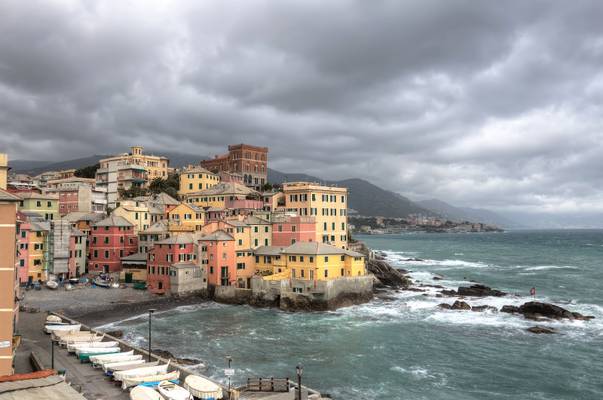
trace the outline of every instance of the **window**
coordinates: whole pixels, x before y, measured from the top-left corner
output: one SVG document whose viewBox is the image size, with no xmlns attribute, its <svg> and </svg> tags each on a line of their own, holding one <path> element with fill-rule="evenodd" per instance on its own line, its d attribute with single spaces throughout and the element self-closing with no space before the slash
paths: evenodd
<svg viewBox="0 0 603 400">
<path fill-rule="evenodd" d="M 324 259 L 325 262 L 328 262 L 329 261 L 329 257 L 327 256 L 325 256 Z"/>
<path fill-rule="evenodd" d="M 270 227 L 266 226 L 264 228 L 265 233 L 268 233 L 269 232 L 269 228 Z"/>
<path fill-rule="evenodd" d="M 341 276 L 344 276 L 344 268 L 341 268 Z"/>
<path fill-rule="evenodd" d="M 340 261 L 345 261 L 345 257 L 343 254 L 340 259 L 342 260 Z"/>
<path fill-rule="evenodd" d="M 109 237 L 104 237 L 104 244 L 108 244 L 109 242 Z M 121 237 L 121 238 L 123 242 L 123 237 Z"/>
<path fill-rule="evenodd" d="M 312 256 L 309 257 L 309 262 L 312 263 L 314 262 L 314 257 Z"/>
<path fill-rule="evenodd" d="M 304 262 L 304 256 L 300 256 L 300 262 Z"/>
<path fill-rule="evenodd" d="M 300 272 L 301 278 L 304 278 L 304 274 L 305 270 L 303 268 Z"/>
<path fill-rule="evenodd" d="M 245 268 L 245 263 L 237 263 L 237 269 L 240 270 L 244 270 Z"/>
<path fill-rule="evenodd" d="M 328 276 L 328 269 L 325 269 L 324 273 L 324 277 L 327 278 Z"/>
<path fill-rule="evenodd" d="M 264 243 L 265 246 L 268 246 L 269 245 L 269 241 L 268 238 L 265 238 Z"/>
<path fill-rule="evenodd" d="M 41 201 L 37 201 L 36 203 L 36 207 L 41 207 Z"/>
<path fill-rule="evenodd" d="M 259 242 L 258 239 L 254 239 L 254 246 L 257 247 L 258 247 L 259 243 L 258 245 Z"/>
<path fill-rule="evenodd" d="M 295 279 L 296 277 L 296 270 L 294 269 L 292 269 L 292 278 Z"/>
<path fill-rule="evenodd" d="M 278 232 L 282 232 L 282 225 L 278 225 Z"/>
<path fill-rule="evenodd" d="M 214 269 L 213 266 L 210 266 L 210 274 L 213 274 L 214 273 Z"/>
<path fill-rule="evenodd" d="M 259 256 L 255 256 L 255 262 L 258 263 L 260 262 L 260 257 Z"/>
<path fill-rule="evenodd" d="M 94 258 L 98 258 L 98 251 L 96 250 L 94 250 L 93 254 Z"/>
<path fill-rule="evenodd" d="M 106 250 L 104 252 L 104 258 L 107 259 L 109 258 L 109 252 L 110 251 Z"/>
<path fill-rule="evenodd" d="M 258 226 L 255 226 L 254 228 L 254 232 L 257 233 L 259 232 Z"/>
</svg>

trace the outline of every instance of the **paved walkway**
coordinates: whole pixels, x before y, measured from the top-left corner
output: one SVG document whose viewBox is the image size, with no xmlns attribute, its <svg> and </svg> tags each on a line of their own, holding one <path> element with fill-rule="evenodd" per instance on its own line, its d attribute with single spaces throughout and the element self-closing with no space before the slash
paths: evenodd
<svg viewBox="0 0 603 400">
<path fill-rule="evenodd" d="M 129 392 L 122 391 L 120 387 L 104 375 L 102 370 L 95 369 L 89 364 L 81 364 L 77 358 L 62 348 L 55 346 L 54 356 L 55 360 L 55 369 L 66 369 L 66 379 L 74 388 L 82 393 L 89 400 L 129 399 Z M 33 351 L 37 354 L 44 366 L 50 368 L 51 363 L 50 342 L 50 335 L 43 333 L 43 329 L 46 313 L 38 313 L 32 314 L 21 312 L 19 318 L 18 330 L 22 337 L 22 342 L 17 351 L 15 365 L 17 373 L 32 372 L 29 363 L 29 355 Z"/>
</svg>

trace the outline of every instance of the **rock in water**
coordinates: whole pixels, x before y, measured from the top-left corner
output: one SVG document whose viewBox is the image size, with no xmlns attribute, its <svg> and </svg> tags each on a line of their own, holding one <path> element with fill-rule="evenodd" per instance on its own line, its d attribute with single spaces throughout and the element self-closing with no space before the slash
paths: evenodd
<svg viewBox="0 0 603 400">
<path fill-rule="evenodd" d="M 542 326 L 535 326 L 527 329 L 529 332 L 537 334 L 554 334 L 559 332 L 556 329 Z"/>
<path fill-rule="evenodd" d="M 456 301 L 455 301 L 451 307 L 452 310 L 471 310 L 471 306 L 467 303 L 463 301 L 458 300 Z"/>
<path fill-rule="evenodd" d="M 408 278 L 388 264 L 387 262 L 378 260 L 368 260 L 366 269 L 376 277 L 381 285 L 396 288 L 408 288 L 412 282 Z"/>
<path fill-rule="evenodd" d="M 471 310 L 475 312 L 491 311 L 496 312 L 499 310 L 495 307 L 487 305 L 479 305 L 477 306 L 472 306 Z"/>
<path fill-rule="evenodd" d="M 500 312 L 509 313 L 519 313 L 519 307 L 511 305 L 504 305 L 500 310 Z"/>
<path fill-rule="evenodd" d="M 442 303 L 438 305 L 439 308 L 446 309 L 451 309 L 452 306 L 450 304 L 444 303 Z"/>
<path fill-rule="evenodd" d="M 506 293 L 480 284 L 476 284 L 469 287 L 458 287 L 458 295 L 461 296 L 484 297 L 492 296 L 499 297 L 506 296 Z"/>
<path fill-rule="evenodd" d="M 542 317 L 554 319 L 568 319 L 572 320 L 576 319 L 581 320 L 589 320 L 595 318 L 592 316 L 585 316 L 579 313 L 570 311 L 558 306 L 548 303 L 547 303 L 533 301 L 525 303 L 518 308 L 518 312 L 524 315 L 524 317 L 532 319 Z"/>
</svg>

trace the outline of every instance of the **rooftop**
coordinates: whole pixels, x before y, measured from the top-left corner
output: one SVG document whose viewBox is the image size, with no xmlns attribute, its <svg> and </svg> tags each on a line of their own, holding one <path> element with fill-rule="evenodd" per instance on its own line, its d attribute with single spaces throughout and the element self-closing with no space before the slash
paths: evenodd
<svg viewBox="0 0 603 400">
<path fill-rule="evenodd" d="M 5 201 L 16 202 L 21 200 L 21 198 L 5 190 L 1 189 L 0 190 L 0 201 Z"/>
<path fill-rule="evenodd" d="M 52 194 L 42 194 L 34 192 L 22 192 L 18 194 L 21 199 L 31 199 L 50 200 L 57 200 L 59 199 L 58 195 Z"/>
<path fill-rule="evenodd" d="M 187 197 L 192 196 L 202 196 L 225 195 L 251 195 L 258 194 L 257 192 L 241 184 L 234 182 L 222 182 L 208 189 L 197 192 L 187 194 Z"/>
<path fill-rule="evenodd" d="M 316 242 L 298 242 L 283 249 L 282 254 L 297 254 L 320 255 L 346 255 L 354 257 L 363 257 L 362 254 L 330 245 L 322 243 Z"/>
<path fill-rule="evenodd" d="M 275 246 L 261 246 L 254 250 L 255 255 L 269 255 L 271 256 L 280 255 L 282 251 L 284 248 L 283 247 Z"/>
<path fill-rule="evenodd" d="M 100 227 L 133 227 L 134 225 L 124 218 L 120 216 L 113 216 L 113 215 L 100 221 L 94 224 L 93 225 L 93 226 Z"/>
<path fill-rule="evenodd" d="M 195 237 L 192 233 L 190 233 L 184 232 L 186 233 L 181 233 L 170 237 L 160 241 L 155 242 L 155 244 L 187 244 L 194 243 L 196 242 Z"/>
<path fill-rule="evenodd" d="M 199 239 L 201 240 L 210 241 L 230 241 L 234 240 L 234 238 L 223 230 L 218 230 L 208 235 L 203 236 Z"/>
</svg>

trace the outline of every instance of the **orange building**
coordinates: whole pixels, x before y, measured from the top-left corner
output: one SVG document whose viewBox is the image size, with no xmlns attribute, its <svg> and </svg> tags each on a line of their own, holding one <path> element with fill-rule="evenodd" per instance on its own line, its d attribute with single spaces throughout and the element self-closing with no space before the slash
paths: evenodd
<svg viewBox="0 0 603 400">
<path fill-rule="evenodd" d="M 198 244 L 201 246 L 200 257 L 202 266 L 206 268 L 209 286 L 230 286 L 236 284 L 236 270 L 235 247 L 235 242 L 234 238 L 223 230 L 219 230 L 201 238 Z"/>
<path fill-rule="evenodd" d="M 243 184 L 258 189 L 268 183 L 267 174 L 268 147 L 263 147 L 253 146 L 245 144 L 228 145 L 228 153 L 218 156 L 217 154 L 213 159 L 200 161 L 201 166 L 214 173 L 219 174 L 223 172 L 243 175 Z"/>
<path fill-rule="evenodd" d="M 13 360 L 17 341 L 14 336 L 16 326 L 18 319 L 18 302 L 19 288 L 16 257 L 17 253 L 16 247 L 17 227 L 17 208 L 20 198 L 0 188 L 0 375 L 8 375 L 13 373 Z"/>
</svg>

